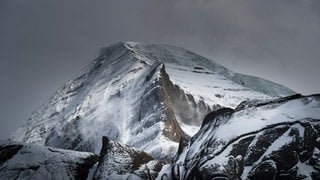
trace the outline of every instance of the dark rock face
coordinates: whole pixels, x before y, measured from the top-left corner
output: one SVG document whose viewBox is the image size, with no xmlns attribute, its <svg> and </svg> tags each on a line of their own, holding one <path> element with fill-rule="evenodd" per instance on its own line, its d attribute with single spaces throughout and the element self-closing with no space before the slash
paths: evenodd
<svg viewBox="0 0 320 180">
<path fill-rule="evenodd" d="M 272 179 L 279 178 L 279 176 L 277 177 L 277 169 L 276 164 L 275 162 L 271 160 L 268 160 L 261 163 L 252 170 L 249 175 L 248 174 L 249 179 Z"/>
<path fill-rule="evenodd" d="M 5 162 L 13 157 L 22 147 L 22 145 L 20 144 L 14 144 L 10 145 L 2 144 L 0 146 L 0 165 L 1 165 Z"/>
<path fill-rule="evenodd" d="M 0 170 L 0 179 L 86 179 L 88 175 L 89 171 L 92 167 L 98 160 L 98 156 L 91 153 L 78 152 L 47 147 L 43 147 L 35 145 L 27 145 L 9 141 L 0 141 L 0 155 L 1 159 Z"/>
<path fill-rule="evenodd" d="M 129 178 L 144 179 L 153 179 L 157 177 L 158 173 L 161 169 L 163 164 L 156 160 L 152 157 L 146 153 L 142 151 L 125 145 L 111 140 L 107 137 L 103 137 L 103 146 L 101 152 L 101 157 L 93 179 L 125 179 Z"/>
<path fill-rule="evenodd" d="M 320 123 L 320 106 L 319 95 L 304 97 L 300 95 L 296 95 L 288 98 L 281 98 L 277 100 L 266 102 L 256 102 L 248 106 L 243 104 L 235 111 L 231 109 L 223 108 L 207 115 L 204 121 L 201 129 L 191 140 L 187 146 L 185 142 L 180 143 L 180 149 L 173 162 L 172 177 L 187 179 L 252 179 L 256 180 L 265 179 L 318 179 L 320 176 L 320 152 L 319 148 L 320 144 L 320 133 L 319 129 Z M 244 114 L 248 117 L 247 121 L 252 121 L 253 125 L 258 120 L 250 118 L 260 118 L 253 116 L 258 110 L 261 115 L 264 111 L 281 113 L 281 116 L 276 115 L 258 121 L 267 122 L 272 121 L 272 122 L 253 131 L 247 131 L 227 140 L 228 134 L 218 134 L 220 128 L 229 128 L 231 123 L 237 123 L 237 118 L 244 118 L 240 116 Z M 295 119 L 289 111 L 275 111 L 287 106 L 294 107 L 300 118 Z M 282 117 L 282 114 L 287 120 L 274 119 L 273 117 Z M 306 112 L 310 112 L 310 114 L 303 114 Z M 238 129 L 230 129 L 236 131 Z M 178 168 L 175 166 L 183 166 Z"/>
<path fill-rule="evenodd" d="M 174 94 L 169 94 L 168 89 L 167 91 L 168 85 L 167 81 L 171 81 L 165 76 L 164 65 L 160 64 L 155 67 L 154 73 L 153 73 L 149 74 L 153 77 L 155 72 L 156 73 L 160 71 L 160 75 L 158 79 L 157 79 L 146 88 L 145 94 L 142 98 L 141 106 L 139 110 L 140 112 L 140 119 L 144 119 L 146 117 L 151 116 L 156 118 L 150 118 L 149 117 L 150 121 L 145 121 L 142 128 L 148 128 L 159 122 L 156 121 L 162 121 L 165 123 L 165 127 L 162 131 L 157 133 L 162 133 L 168 138 L 173 141 L 178 142 L 182 136 L 186 136 L 180 127 L 176 119 L 172 106 L 172 102 L 170 98 Z M 152 107 L 155 106 L 156 112 L 149 107 Z M 169 160 L 172 157 L 168 157 Z"/>
</svg>

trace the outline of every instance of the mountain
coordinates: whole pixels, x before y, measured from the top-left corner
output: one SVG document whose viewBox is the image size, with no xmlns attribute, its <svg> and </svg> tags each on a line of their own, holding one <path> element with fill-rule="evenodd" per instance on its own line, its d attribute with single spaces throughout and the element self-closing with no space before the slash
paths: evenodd
<svg viewBox="0 0 320 180">
<path fill-rule="evenodd" d="M 184 49 L 171 46 L 128 42 L 116 44 L 101 49 L 99 56 L 72 80 L 68 82 L 61 88 L 38 109 L 30 117 L 11 137 L 9 141 L 0 141 L 0 179 L 6 179 L 132 179 L 264 179 L 320 179 L 320 95 L 303 96 L 283 86 L 261 78 L 236 73 L 208 59 Z"/>
<path fill-rule="evenodd" d="M 188 141 L 182 139 L 180 143 L 179 150 L 174 159 L 172 164 L 168 166 L 162 171 L 160 176 L 170 177 L 170 179 L 320 179 L 320 94 L 308 96 L 296 95 L 268 101 L 243 102 L 236 109 L 226 108 L 222 108 L 207 115 L 200 130 Z"/>
<path fill-rule="evenodd" d="M 92 152 L 98 154 L 102 148 L 101 137 L 106 136 L 114 141 L 126 144 L 144 151 L 159 160 L 169 162 L 176 152 L 181 138 L 188 139 L 198 131 L 206 114 L 224 107 L 235 108 L 243 101 L 273 99 L 294 94 L 295 92 L 285 87 L 261 78 L 236 73 L 216 63 L 201 56 L 181 48 L 170 46 L 128 42 L 120 43 L 101 49 L 100 54 L 92 63 L 81 71 L 77 77 L 67 83 L 55 93 L 52 97 L 33 113 L 26 123 L 19 128 L 10 138 L 10 140 L 21 142 L 72 150 Z"/>
</svg>

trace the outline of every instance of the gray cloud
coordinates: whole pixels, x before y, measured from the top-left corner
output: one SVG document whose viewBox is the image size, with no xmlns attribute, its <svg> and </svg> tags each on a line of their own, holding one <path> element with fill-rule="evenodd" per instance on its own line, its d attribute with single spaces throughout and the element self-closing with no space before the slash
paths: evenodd
<svg viewBox="0 0 320 180">
<path fill-rule="evenodd" d="M 39 0 L 1 0 L 0 5 L 0 40 L 1 119 L 2 127 L 0 133 L 0 138 L 5 137 L 25 121 L 32 111 L 43 102 L 59 87 L 65 82 L 75 76 L 79 70 L 95 58 L 100 47 L 121 41 L 137 41 L 177 45 L 202 54 L 219 63 L 239 72 L 255 75 L 281 83 L 299 92 L 306 94 L 319 92 L 320 86 L 318 82 L 320 62 L 320 4 L 318 0 L 259 0 L 255 1 L 245 0 L 232 0 L 228 1 L 220 0 L 112 0 L 108 1 L 96 0 L 43 1 Z"/>
</svg>

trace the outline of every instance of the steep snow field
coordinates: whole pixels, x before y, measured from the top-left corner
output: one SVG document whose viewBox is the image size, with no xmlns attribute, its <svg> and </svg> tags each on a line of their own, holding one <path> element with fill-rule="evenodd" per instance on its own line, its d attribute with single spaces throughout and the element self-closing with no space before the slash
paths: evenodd
<svg viewBox="0 0 320 180">
<path fill-rule="evenodd" d="M 257 99 L 270 99 L 271 96 L 255 91 L 251 89 L 238 84 L 219 74 L 200 66 L 188 67 L 171 64 L 167 64 L 166 69 L 174 84 L 176 84 L 183 88 L 185 92 L 192 95 L 197 101 L 202 100 L 208 104 L 213 105 L 218 104 L 221 106 L 227 107 L 234 108 L 244 100 Z"/>
</svg>

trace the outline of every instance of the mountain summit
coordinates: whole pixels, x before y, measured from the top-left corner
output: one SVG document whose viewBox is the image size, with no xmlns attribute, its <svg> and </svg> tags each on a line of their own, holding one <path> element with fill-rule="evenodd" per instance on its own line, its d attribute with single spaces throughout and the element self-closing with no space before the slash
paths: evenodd
<svg viewBox="0 0 320 180">
<path fill-rule="evenodd" d="M 149 153 L 154 157 L 161 160 L 168 161 L 174 156 L 178 147 L 178 143 L 181 137 L 188 139 L 198 131 L 206 114 L 223 107 L 234 108 L 243 101 L 264 100 L 295 94 L 296 93 L 288 88 L 261 78 L 236 73 L 210 60 L 182 48 L 164 45 L 147 44 L 130 42 L 122 43 L 123 42 L 101 49 L 99 57 L 80 72 L 78 76 L 64 85 L 42 106 L 32 114 L 28 121 L 13 134 L 10 139 L 16 141 L 65 149 L 98 153 L 102 147 L 101 138 L 106 135 L 113 140 L 138 148 Z"/>
</svg>

